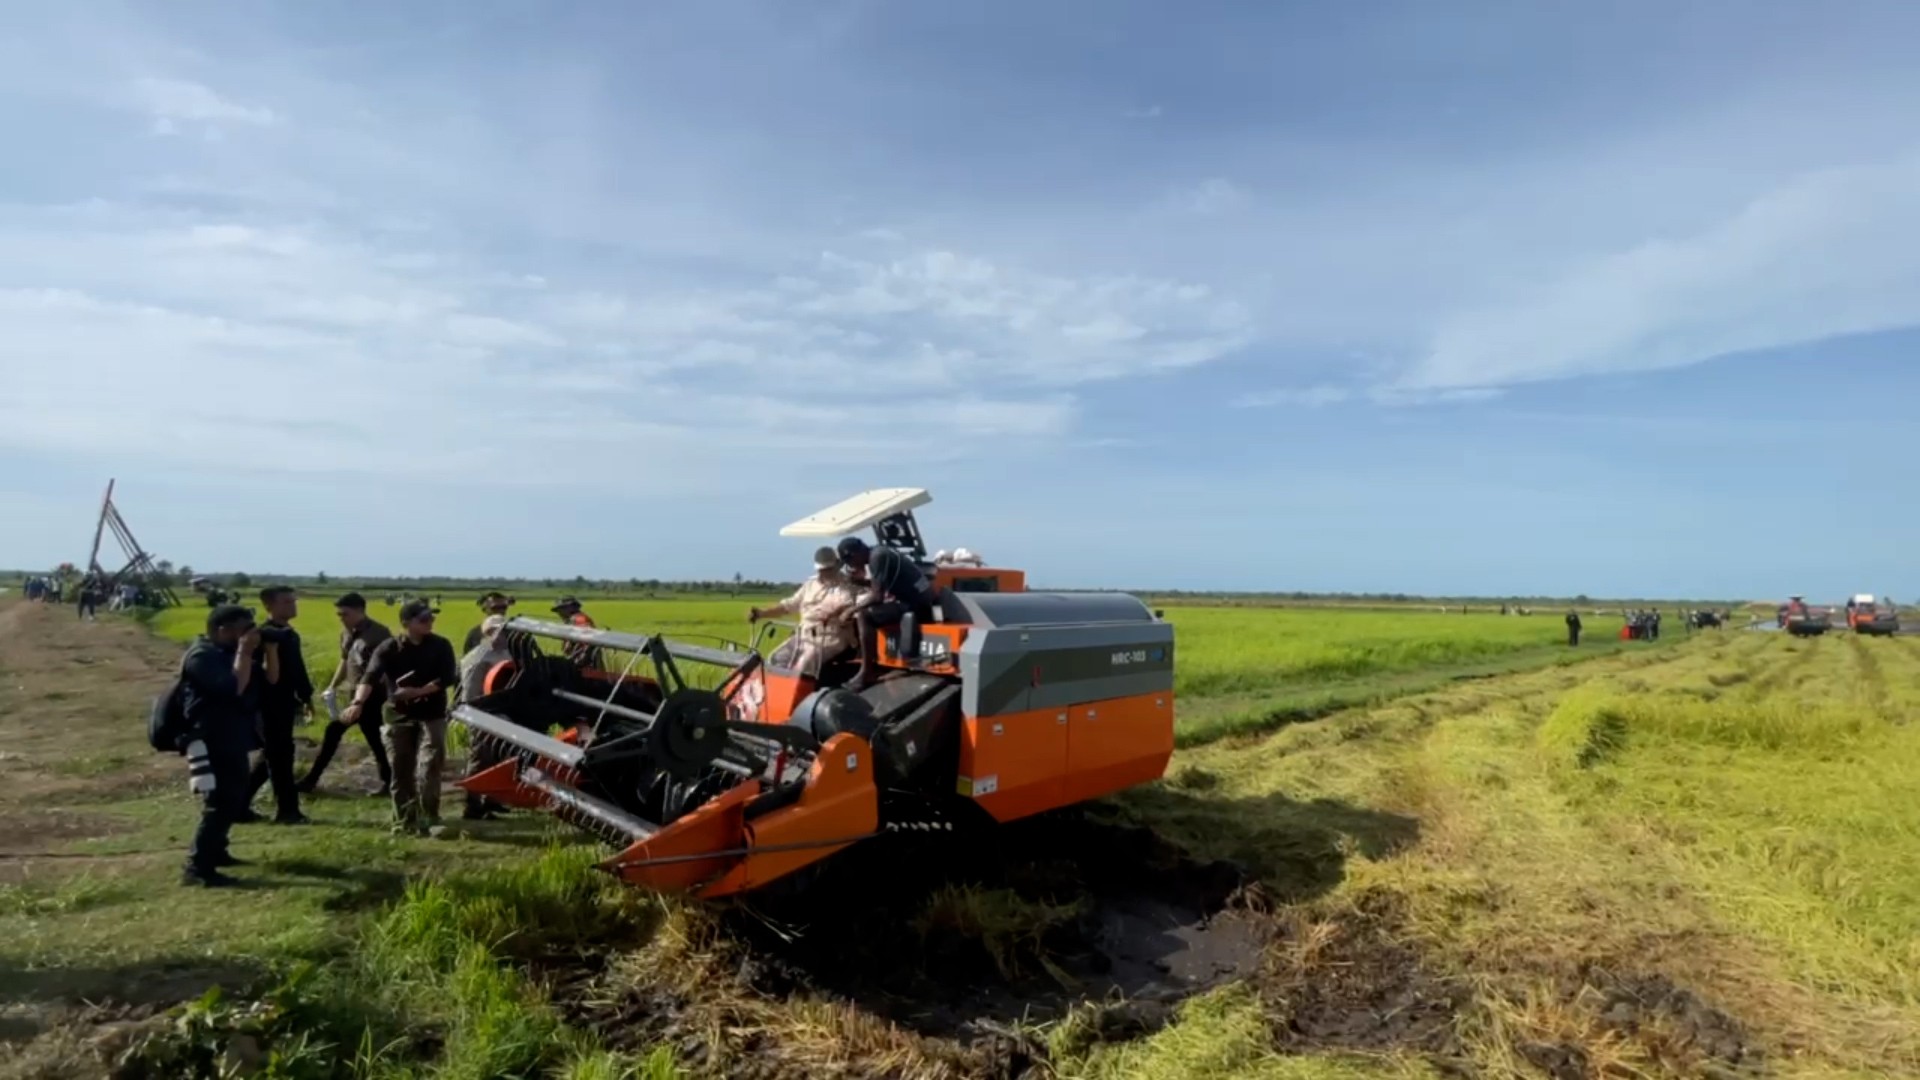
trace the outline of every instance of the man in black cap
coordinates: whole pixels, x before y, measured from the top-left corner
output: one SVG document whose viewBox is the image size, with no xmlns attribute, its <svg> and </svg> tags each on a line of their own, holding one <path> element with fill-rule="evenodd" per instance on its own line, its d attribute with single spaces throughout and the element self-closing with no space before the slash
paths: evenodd
<svg viewBox="0 0 1920 1080">
<path fill-rule="evenodd" d="M 313 688 L 303 657 L 301 639 L 290 623 L 297 614 L 297 591 L 290 586 L 281 585 L 264 588 L 259 595 L 268 621 L 259 631 L 268 674 L 267 684 L 260 688 L 260 740 L 263 752 L 251 773 L 248 796 L 249 802 L 271 779 L 276 803 L 275 824 L 289 825 L 310 823 L 300 808 L 294 771 L 295 763 L 294 730 L 303 716 L 310 713 Z"/>
<path fill-rule="evenodd" d="M 254 744 L 260 689 L 265 677 L 258 654 L 260 638 L 251 609 L 235 605 L 219 605 L 209 613 L 205 633 L 192 643 L 182 659 L 183 708 L 188 731 L 184 748 L 195 773 L 193 789 L 203 796 L 203 808 L 183 873 L 183 884 L 210 887 L 230 886 L 235 881 L 221 870 L 243 863 L 229 853 L 230 827 L 242 818 L 249 800 L 248 755 Z"/>
<path fill-rule="evenodd" d="M 400 608 L 402 632 L 376 647 L 343 719 L 357 723 L 376 687 L 385 690 L 385 737 L 394 770 L 392 788 L 396 833 L 430 833 L 438 828 L 440 797 L 444 771 L 449 691 L 459 685 L 458 663 L 451 642 L 433 631 L 436 612 L 425 599 L 415 599 Z"/>
<path fill-rule="evenodd" d="M 920 567 L 904 553 L 888 545 L 873 549 L 856 536 L 840 541 L 837 552 L 843 564 L 866 575 L 870 582 L 866 592 L 856 602 L 852 610 L 859 631 L 860 669 L 856 678 L 845 687 L 856 692 L 873 683 L 879 672 L 878 635 L 881 630 L 897 627 L 905 614 L 911 612 L 922 626 L 933 620 L 934 592 L 930 581 Z"/>
<path fill-rule="evenodd" d="M 482 610 L 482 624 L 488 617 L 497 615 L 504 618 L 514 602 L 513 598 L 497 591 L 489 591 L 479 598 L 478 604 Z M 464 657 L 480 645 L 484 636 L 482 625 L 476 625 L 467 634 L 461 652 Z"/>
<path fill-rule="evenodd" d="M 343 713 L 332 708 L 339 689 L 357 687 L 375 648 L 392 636 L 388 629 L 367 614 L 367 600 L 357 592 L 349 592 L 336 601 L 335 608 L 342 627 L 339 647 L 340 661 L 323 695 L 330 705 L 330 721 L 323 733 L 321 746 L 307 773 L 298 785 L 300 791 L 313 793 L 349 728 L 358 727 L 374 758 L 380 782 L 379 790 L 369 793 L 376 797 L 388 797 L 391 789 L 392 772 L 380 730 L 380 709 L 385 697 L 379 687 L 374 688 L 356 722 L 347 721 Z"/>
</svg>

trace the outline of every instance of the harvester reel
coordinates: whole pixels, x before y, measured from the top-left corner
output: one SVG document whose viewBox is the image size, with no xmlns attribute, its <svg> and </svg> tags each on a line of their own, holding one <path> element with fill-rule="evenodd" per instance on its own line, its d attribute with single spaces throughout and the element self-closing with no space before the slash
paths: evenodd
<svg viewBox="0 0 1920 1080">
<path fill-rule="evenodd" d="M 681 781 L 696 780 L 705 774 L 729 743 L 724 700 L 714 691 L 688 687 L 674 691 L 665 698 L 649 731 L 649 762 L 655 769 Z"/>
</svg>

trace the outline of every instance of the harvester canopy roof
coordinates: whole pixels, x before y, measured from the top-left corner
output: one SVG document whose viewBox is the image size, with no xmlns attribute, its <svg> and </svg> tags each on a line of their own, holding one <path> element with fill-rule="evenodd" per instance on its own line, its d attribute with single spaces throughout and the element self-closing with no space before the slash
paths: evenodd
<svg viewBox="0 0 1920 1080">
<path fill-rule="evenodd" d="M 884 488 L 865 491 L 783 527 L 780 536 L 819 538 L 841 536 L 866 529 L 892 516 L 910 511 L 931 501 L 931 494 L 924 488 Z"/>
</svg>

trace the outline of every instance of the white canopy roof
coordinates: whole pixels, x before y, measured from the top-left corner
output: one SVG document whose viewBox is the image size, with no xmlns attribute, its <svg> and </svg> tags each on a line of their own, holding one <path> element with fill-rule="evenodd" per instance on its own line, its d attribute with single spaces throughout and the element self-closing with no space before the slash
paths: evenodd
<svg viewBox="0 0 1920 1080">
<path fill-rule="evenodd" d="M 780 536 L 819 538 L 843 536 L 863 530 L 888 517 L 929 503 L 932 495 L 924 488 L 884 488 L 865 491 L 790 524 L 780 530 Z"/>
</svg>

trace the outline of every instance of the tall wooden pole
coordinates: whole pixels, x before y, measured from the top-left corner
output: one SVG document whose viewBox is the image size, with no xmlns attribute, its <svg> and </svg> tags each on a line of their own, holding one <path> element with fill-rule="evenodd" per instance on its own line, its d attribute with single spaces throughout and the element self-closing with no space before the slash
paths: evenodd
<svg viewBox="0 0 1920 1080">
<path fill-rule="evenodd" d="M 99 549 L 111 507 L 111 498 L 115 481 L 111 477 L 103 501 L 87 569 L 89 573 L 97 572 L 100 568 L 97 560 Z"/>
</svg>

